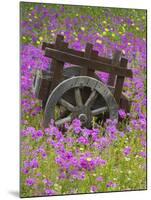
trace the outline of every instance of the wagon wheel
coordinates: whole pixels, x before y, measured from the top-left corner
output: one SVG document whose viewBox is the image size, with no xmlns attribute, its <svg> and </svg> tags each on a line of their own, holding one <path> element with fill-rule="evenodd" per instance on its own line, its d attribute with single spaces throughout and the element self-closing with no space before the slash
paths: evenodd
<svg viewBox="0 0 151 200">
<path fill-rule="evenodd" d="M 80 66 L 74 65 L 70 66 L 72 67 L 64 68 L 63 75 L 65 80 L 66 79 L 70 78 L 74 76 L 80 76 L 80 74 L 82 67 Z M 65 100 L 73 103 L 75 100 L 74 95 L 72 91 L 70 91 L 66 94 L 65 95 Z M 84 96 L 84 100 L 85 102 L 88 97 L 89 91 L 89 89 L 88 88 L 84 88 L 86 89 L 82 90 L 82 96 Z M 63 106 L 60 106 L 60 111 L 62 111 L 62 117 L 67 115 L 68 113 L 69 115 L 69 111 L 67 109 L 65 110 Z M 94 73 L 94 77 L 92 78 L 95 78 L 99 80 L 100 80 L 98 76 Z M 97 99 L 99 100 L 95 102 L 95 104 L 100 103 L 101 99 Z M 95 106 L 96 108 L 96 105 Z"/>
<path fill-rule="evenodd" d="M 85 76 L 77 76 L 65 80 L 62 82 L 53 90 L 48 98 L 45 109 L 44 114 L 44 119 L 43 123 L 44 127 L 48 127 L 51 119 L 55 119 L 55 124 L 56 126 L 60 126 L 64 124 L 65 123 L 71 122 L 74 118 L 79 118 L 83 126 L 88 127 L 91 127 L 92 116 L 97 116 L 103 113 L 109 113 L 109 118 L 112 119 L 118 119 L 118 106 L 112 94 L 108 88 L 100 81 L 91 77 Z M 55 109 L 57 105 L 61 105 L 62 106 L 68 111 L 68 115 L 63 117 L 63 119 L 60 115 L 58 119 L 55 116 Z M 85 96 L 81 94 L 86 94 L 85 91 L 87 91 L 87 97 L 85 100 Z M 100 100 L 100 104 L 99 105 L 98 100 Z M 70 95 L 71 99 L 68 98 Z"/>
</svg>

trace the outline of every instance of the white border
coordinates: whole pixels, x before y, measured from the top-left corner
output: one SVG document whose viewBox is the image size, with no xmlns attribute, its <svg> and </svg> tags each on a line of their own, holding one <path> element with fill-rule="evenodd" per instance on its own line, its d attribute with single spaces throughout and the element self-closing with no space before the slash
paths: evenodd
<svg viewBox="0 0 151 200">
<path fill-rule="evenodd" d="M 6 200 L 9 199 L 9 200 L 18 198 L 19 184 L 19 0 L 3 0 L 0 5 L 0 51 L 0 96 L 0 155 L 0 199 Z M 37 0 L 36 2 L 49 3 L 57 3 L 81 5 L 89 5 L 109 7 L 135 8 L 144 9 L 148 9 L 148 77 L 148 96 L 150 97 L 150 93 L 151 85 L 150 81 L 151 67 L 151 51 L 150 53 L 151 41 L 149 34 L 151 37 L 151 11 L 150 0 L 128 0 L 124 1 L 120 0 L 79 0 L 81 1 L 73 0 L 59 0 L 39 1 Z M 149 146 L 148 151 L 148 173 L 149 177 L 148 186 L 149 191 L 129 192 L 107 193 L 88 195 L 63 196 L 51 197 L 49 198 L 58 200 L 61 199 L 63 200 L 72 198 L 73 200 L 81 199 L 79 200 L 88 199 L 99 199 L 101 198 L 110 200 L 111 199 L 115 200 L 121 199 L 125 200 L 133 198 L 139 200 L 148 199 L 151 194 L 150 167 L 151 169 L 150 157 L 151 147 L 150 149 L 151 133 L 151 123 L 148 124 L 148 142 Z M 148 122 L 150 122 L 150 117 L 151 109 L 150 100 L 148 97 Z M 49 199 L 45 197 L 39 199 Z M 30 0 L 27 2 L 35 2 Z"/>
</svg>

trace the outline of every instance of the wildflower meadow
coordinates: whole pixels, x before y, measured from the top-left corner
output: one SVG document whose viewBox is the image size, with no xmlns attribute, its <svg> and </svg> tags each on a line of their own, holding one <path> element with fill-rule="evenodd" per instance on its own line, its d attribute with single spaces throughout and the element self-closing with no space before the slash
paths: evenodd
<svg viewBox="0 0 151 200">
<path fill-rule="evenodd" d="M 20 148 L 21 154 L 20 171 L 21 197 L 43 196 L 71 194 L 136 190 L 142 190 L 146 189 L 146 109 L 146 10 L 109 8 L 82 6 L 29 3 L 20 2 L 20 42 L 21 78 L 20 82 L 21 88 L 21 123 Z M 65 123 L 63 131 L 54 125 L 53 120 L 48 128 L 42 128 L 41 123 L 43 119 L 43 111 L 41 101 L 34 97 L 32 88 L 35 71 L 38 69 L 48 69 L 51 59 L 46 58 L 41 48 L 43 42 L 54 42 L 57 34 L 61 34 L 69 44 L 71 48 L 84 51 L 86 42 L 90 42 L 94 45 L 94 49 L 98 50 L 100 55 L 108 57 L 112 57 L 113 49 L 120 49 L 128 60 L 128 68 L 133 70 L 133 79 L 125 78 L 123 92 L 128 96 L 131 101 L 131 110 L 129 114 L 119 108 L 119 116 L 123 119 L 118 122 L 107 119 L 104 125 L 99 124 L 95 118 L 92 122 L 92 129 L 82 127 L 79 119 L 74 119 L 71 124 Z M 109 74 L 98 72 L 98 76 L 105 85 Z"/>
</svg>

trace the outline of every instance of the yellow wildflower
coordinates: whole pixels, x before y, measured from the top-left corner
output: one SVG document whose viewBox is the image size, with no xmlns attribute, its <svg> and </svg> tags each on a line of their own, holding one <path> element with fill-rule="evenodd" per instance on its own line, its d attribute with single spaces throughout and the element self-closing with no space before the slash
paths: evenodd
<svg viewBox="0 0 151 200">
<path fill-rule="evenodd" d="M 136 30 L 139 31 L 140 30 L 139 27 L 136 27 Z"/>
<path fill-rule="evenodd" d="M 125 28 L 123 27 L 122 26 L 123 32 L 125 32 Z"/>
<path fill-rule="evenodd" d="M 85 31 L 85 28 L 83 27 L 80 28 L 82 29 L 80 30 Z"/>
<path fill-rule="evenodd" d="M 86 160 L 90 162 L 92 160 L 89 156 Z"/>
<path fill-rule="evenodd" d="M 96 42 L 96 43 L 101 44 L 102 44 L 102 40 L 97 39 Z"/>
<path fill-rule="evenodd" d="M 91 174 L 95 177 L 96 177 L 96 174 L 95 173 Z"/>
<path fill-rule="evenodd" d="M 41 37 L 40 35 L 39 40 L 42 41 L 43 39 L 42 35 Z"/>
<path fill-rule="evenodd" d="M 105 31 L 108 32 L 110 30 L 107 28 L 105 28 Z"/>
<path fill-rule="evenodd" d="M 115 37 L 115 33 L 112 33 L 112 37 Z"/>
<path fill-rule="evenodd" d="M 108 22 L 104 21 L 102 22 L 105 24 Z"/>
<path fill-rule="evenodd" d="M 39 44 L 40 44 L 40 41 L 38 39 L 36 43 Z"/>
<path fill-rule="evenodd" d="M 107 35 L 106 34 L 105 30 L 103 33 L 103 36 Z"/>
<path fill-rule="evenodd" d="M 59 185 L 56 183 L 55 182 L 54 187 L 57 189 Z"/>
</svg>

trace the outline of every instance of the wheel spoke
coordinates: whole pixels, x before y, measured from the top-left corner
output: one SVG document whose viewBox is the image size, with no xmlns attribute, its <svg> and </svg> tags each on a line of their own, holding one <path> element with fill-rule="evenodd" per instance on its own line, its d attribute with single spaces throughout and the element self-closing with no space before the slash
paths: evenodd
<svg viewBox="0 0 151 200">
<path fill-rule="evenodd" d="M 90 95 L 86 102 L 85 101 L 85 106 L 89 106 L 91 104 L 92 106 L 92 104 L 97 97 L 98 95 L 96 91 L 97 90 L 93 90 Z"/>
<path fill-rule="evenodd" d="M 71 121 L 71 116 L 68 116 L 64 118 L 59 120 L 55 121 L 55 125 L 58 126 L 62 125 L 63 124 Z"/>
<path fill-rule="evenodd" d="M 107 111 L 108 107 L 107 109 L 107 106 L 103 106 L 105 107 L 98 108 L 94 110 L 91 111 L 91 112 L 93 116 L 98 115 L 102 113 Z"/>
<path fill-rule="evenodd" d="M 74 106 L 64 99 L 62 97 L 59 102 L 62 106 L 63 106 L 68 110 L 72 112 L 74 110 Z"/>
<path fill-rule="evenodd" d="M 75 95 L 76 105 L 78 106 L 82 106 L 83 105 L 82 100 L 82 98 L 81 93 L 79 88 L 75 88 Z"/>
</svg>

